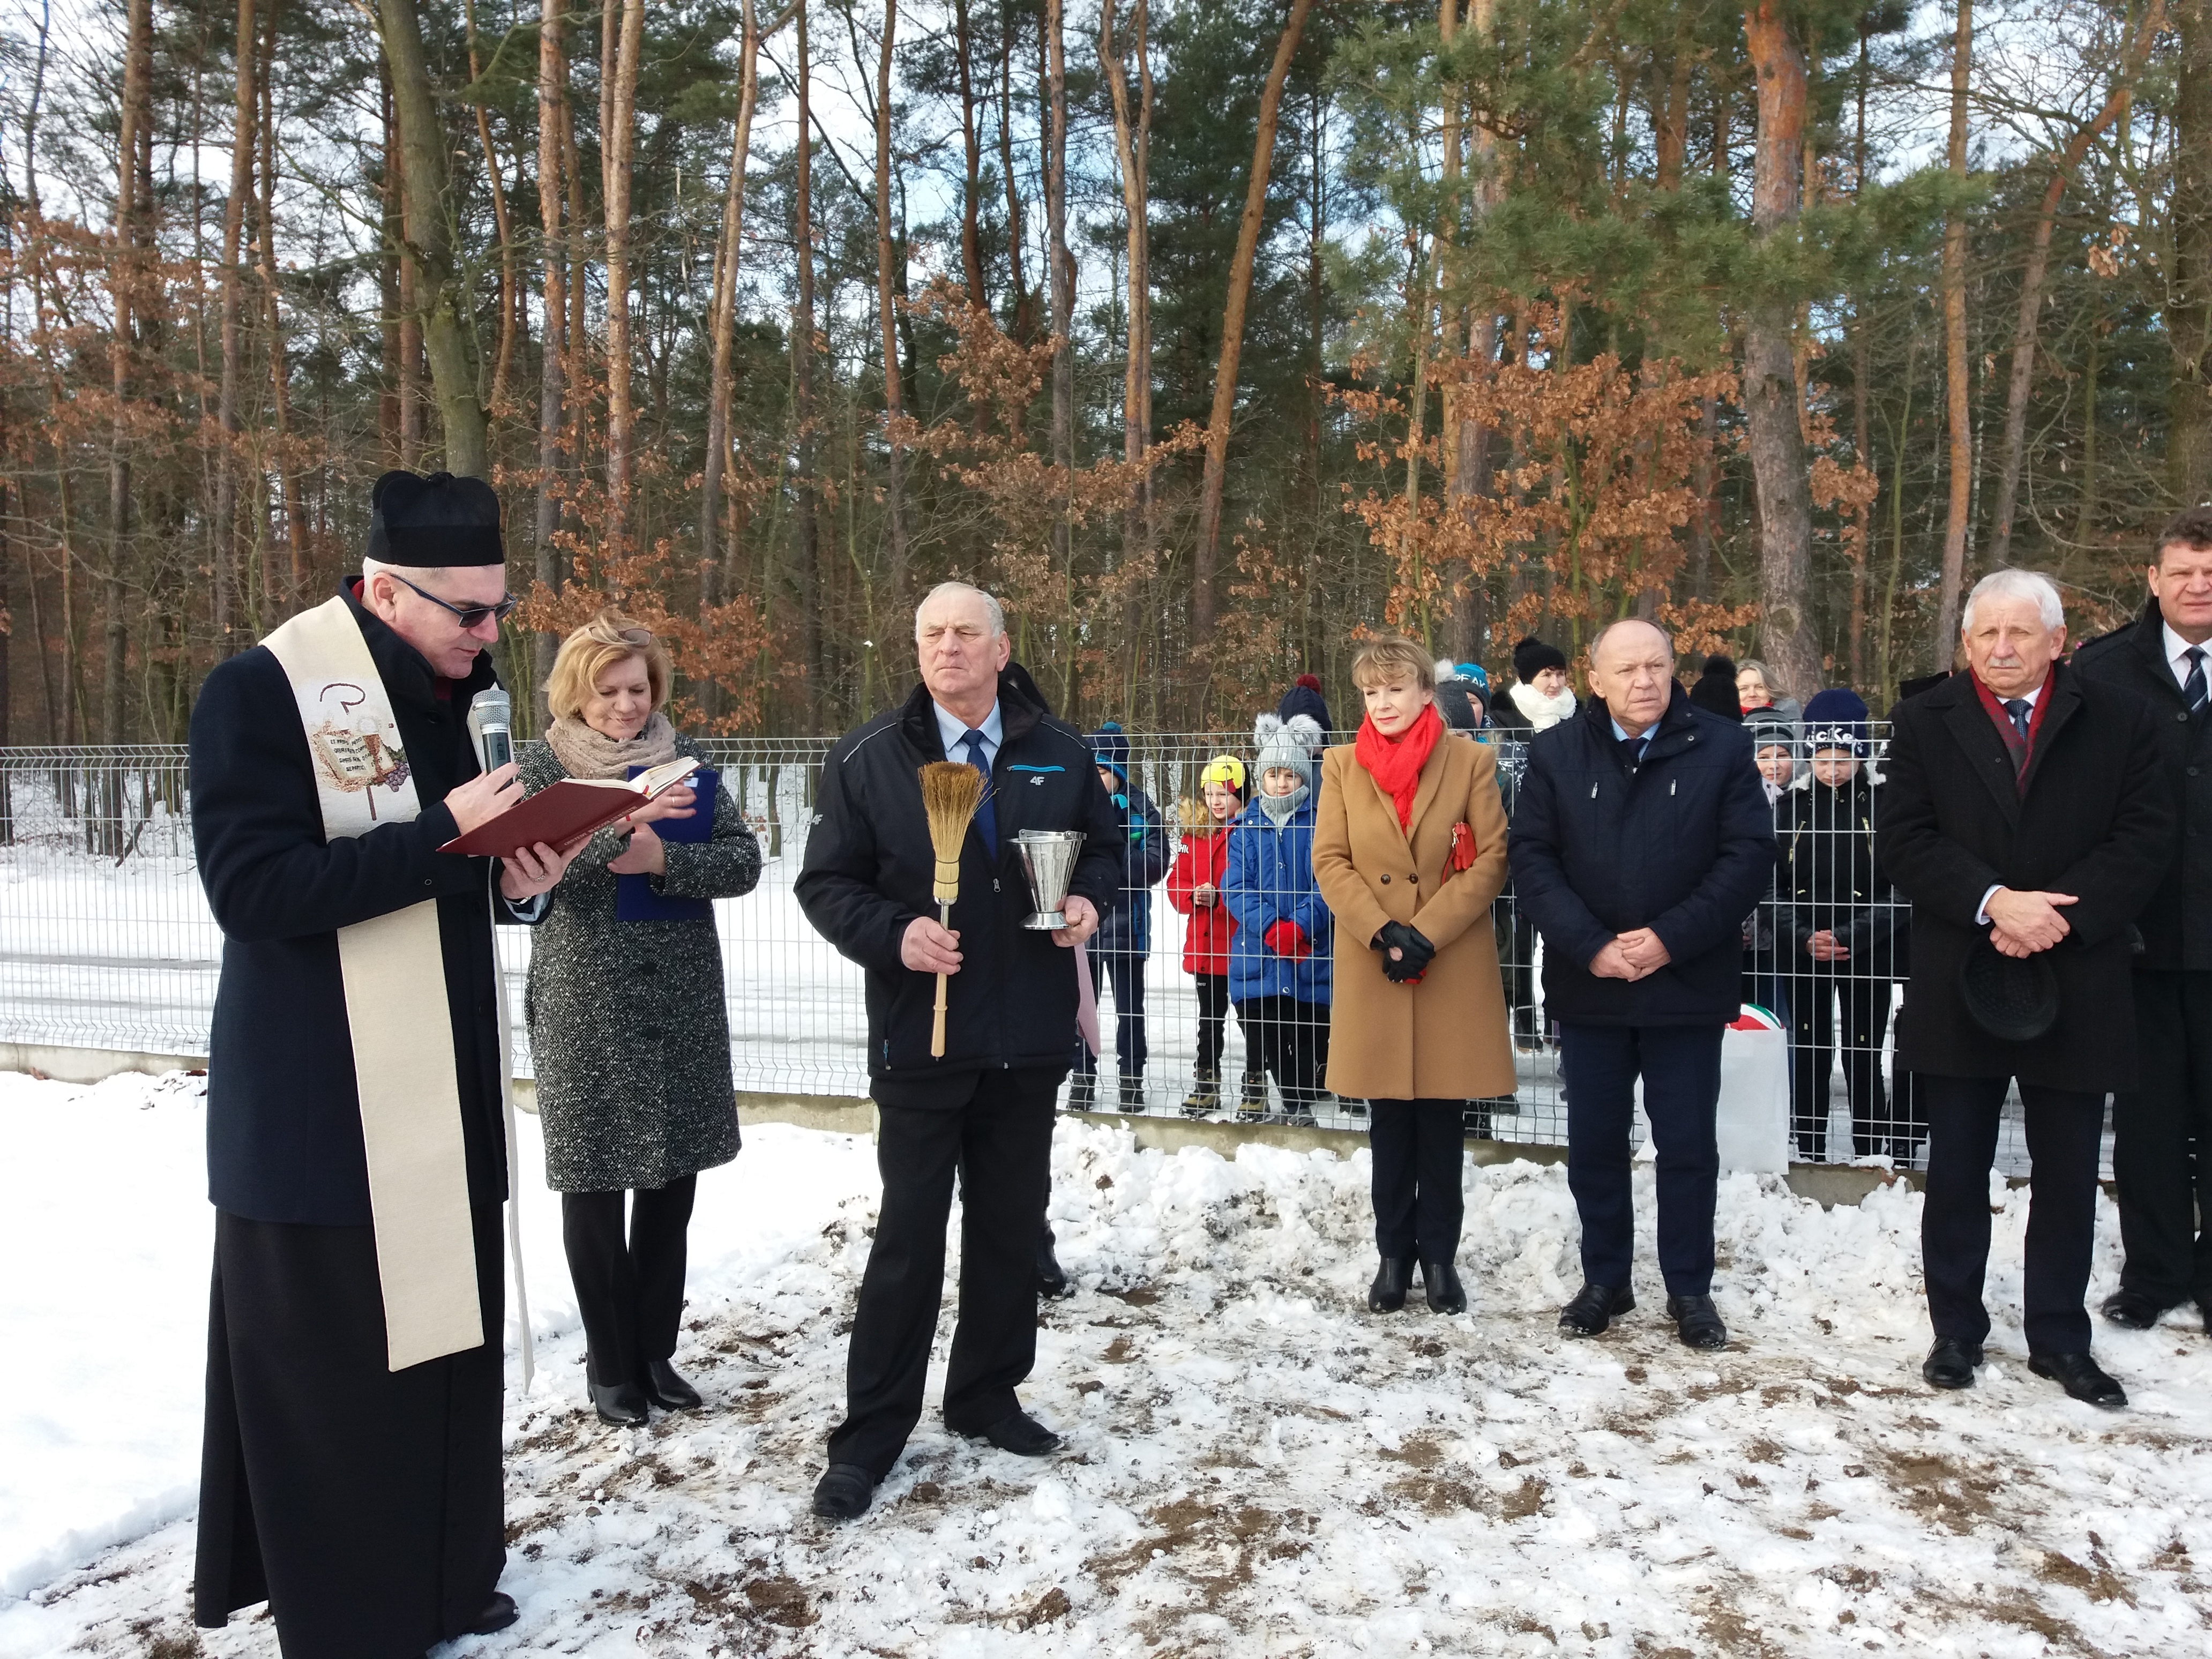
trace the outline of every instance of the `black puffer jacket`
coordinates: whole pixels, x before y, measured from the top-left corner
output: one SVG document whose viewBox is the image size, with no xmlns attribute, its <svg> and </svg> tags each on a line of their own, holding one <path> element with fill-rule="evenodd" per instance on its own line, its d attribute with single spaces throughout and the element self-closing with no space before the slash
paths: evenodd
<svg viewBox="0 0 2212 1659">
<path fill-rule="evenodd" d="M 995 813 L 998 855 L 988 854 L 981 831 L 971 825 L 963 849 L 959 897 L 951 913 L 964 962 L 950 982 L 946 1056 L 930 1055 L 936 977 L 908 969 L 900 957 L 903 932 L 916 916 L 937 915 L 932 893 L 934 860 L 917 776 L 922 763 L 946 759 L 929 693 L 919 685 L 905 703 L 840 739 L 825 761 L 796 895 L 811 923 L 842 953 L 866 969 L 871 1075 L 921 1085 L 936 1077 L 994 1067 L 1067 1069 L 1073 1046 L 1078 996 L 1073 954 L 1044 933 L 1024 928 L 1031 897 L 1013 842 L 1021 829 L 1082 830 L 1086 837 L 1070 890 L 1104 912 L 1123 883 L 1121 823 L 1095 772 L 1091 747 L 1073 728 L 1047 714 L 1005 673 L 998 688 L 1003 734 L 984 811 Z"/>
<path fill-rule="evenodd" d="M 1898 896 L 1881 866 L 1875 827 L 1882 792 L 1863 771 L 1839 789 L 1811 781 L 1805 788 L 1786 791 L 1778 806 L 1777 836 L 1783 860 L 1778 884 L 1788 908 L 1790 963 L 1796 971 L 1804 971 L 1813 963 L 1806 946 L 1814 932 L 1828 930 L 1850 954 L 1832 966 L 1842 975 L 1892 981 L 1905 977 L 1909 907 Z"/>
<path fill-rule="evenodd" d="M 1561 1022 L 1629 1026 L 1727 1024 L 1740 1010 L 1742 922 L 1766 890 L 1777 853 L 1772 822 L 1747 733 L 1739 725 L 1696 708 L 1677 684 L 1639 764 L 1628 763 L 1604 702 L 1592 697 L 1577 715 L 1534 738 L 1513 818 L 1508 853 L 1521 909 L 1534 921 L 1546 943 L 1544 981 L 1548 1012 Z M 1588 965 L 1617 934 L 1646 926 L 1657 933 L 1673 960 L 1636 981 L 1596 978 Z"/>
</svg>

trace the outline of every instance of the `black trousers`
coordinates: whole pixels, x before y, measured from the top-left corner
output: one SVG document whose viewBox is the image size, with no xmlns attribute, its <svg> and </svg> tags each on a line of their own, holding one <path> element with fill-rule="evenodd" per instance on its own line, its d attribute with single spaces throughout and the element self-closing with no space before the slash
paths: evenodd
<svg viewBox="0 0 2212 1659">
<path fill-rule="evenodd" d="M 1259 1068 L 1274 1078 L 1287 1110 L 1310 1112 L 1318 1103 L 1328 1057 L 1330 1011 L 1327 1004 L 1307 1003 L 1288 995 L 1250 999 L 1238 1006 L 1239 1017 L 1249 1042 L 1256 1045 L 1260 1056 Z"/>
<path fill-rule="evenodd" d="M 471 1212 L 480 1307 L 489 1340 L 478 1347 L 391 1372 L 373 1230 L 263 1222 L 217 1212 L 194 1598 L 198 1625 L 220 1628 L 232 1611 L 268 1600 L 285 1659 L 420 1659 L 428 1648 L 463 1633 L 488 1607 L 505 1565 L 501 1450 L 504 1257 L 498 1205 L 480 1205 Z"/>
<path fill-rule="evenodd" d="M 1200 1071 L 1212 1070 L 1218 1074 L 1225 1047 L 1227 1018 L 1231 1009 L 1228 975 L 1200 974 L 1193 976 L 1199 1009 L 1196 1060 Z M 1246 1075 L 1257 1075 L 1262 1067 L 1256 1047 L 1248 1030 Z"/>
<path fill-rule="evenodd" d="M 1382 1259 L 1449 1263 L 1455 1259 L 1463 1219 L 1464 1101 L 1436 1099 L 1373 1099 L 1369 1102 L 1372 1197 L 1378 1253 Z"/>
<path fill-rule="evenodd" d="M 1570 1187 L 1581 1219 L 1581 1261 L 1586 1281 L 1612 1287 L 1627 1286 L 1634 1252 L 1631 1134 L 1636 1079 L 1643 1079 L 1644 1107 L 1656 1145 L 1658 1256 L 1669 1295 L 1709 1294 L 1715 1258 L 1714 1232 L 1718 1165 L 1716 1121 L 1723 1027 L 1718 1025 L 1628 1027 L 1562 1024 L 1561 1069 L 1567 1097 Z"/>
<path fill-rule="evenodd" d="M 1123 951 L 1103 951 L 1094 949 L 1086 952 L 1095 998 L 1101 994 L 1102 979 L 1110 979 L 1116 1016 L 1115 1044 L 1121 1078 L 1141 1078 L 1148 1058 L 1144 1001 L 1145 955 Z M 1097 1060 L 1079 1035 L 1074 1045 L 1075 1071 L 1085 1075 L 1095 1074 Z"/>
<path fill-rule="evenodd" d="M 2099 1095 L 2049 1089 L 2022 1080 L 2026 1139 L 2032 1161 L 2031 1207 L 2025 1240 L 2024 1327 L 2031 1354 L 2086 1353 L 2091 1346 L 2091 1328 L 2084 1301 L 2092 1265 L 2103 1100 Z M 1981 1297 L 1991 1233 L 1989 1187 L 2008 1078 L 1955 1078 L 1922 1074 L 1918 1079 L 1929 1103 L 1930 1138 L 1923 1210 L 1923 1270 L 1933 1333 L 1978 1345 L 1986 1340 L 1990 1322 Z"/>
<path fill-rule="evenodd" d="M 2212 1305 L 2212 972 L 2138 972 L 2134 976 L 2140 1086 L 2114 1098 L 2114 1172 L 2125 1258 L 2122 1285 L 2168 1306 L 2190 1299 Z"/>
<path fill-rule="evenodd" d="M 1789 992 L 1792 1037 L 1792 1096 L 1798 1152 L 1812 1163 L 1824 1161 L 1830 1113 L 1829 1085 L 1836 1059 L 1838 1002 L 1843 1010 L 1844 1062 L 1856 1155 L 1868 1158 L 1892 1150 L 1889 1111 L 1881 1074 L 1881 1049 L 1893 996 L 1891 981 L 1854 975 L 1848 964 L 1820 963 L 1808 956 L 1792 968 Z"/>
<path fill-rule="evenodd" d="M 684 1304 L 688 1225 L 693 1209 L 696 1177 L 690 1175 L 659 1188 L 562 1194 L 563 1243 L 588 1344 L 591 1380 L 605 1387 L 641 1379 L 646 1361 L 671 1358 L 676 1347 Z M 625 1239 L 624 1198 L 631 1198 Z"/>
<path fill-rule="evenodd" d="M 878 1091 L 878 1163 L 883 1190 L 875 1236 L 860 1290 L 848 1352 L 847 1414 L 828 1437 L 829 1461 L 860 1465 L 878 1480 L 890 1472 L 921 1414 L 928 1364 L 943 1295 L 946 1232 L 957 1167 L 963 1200 L 961 1278 L 944 1405 L 945 1421 L 955 1433 L 978 1433 L 1020 1408 L 1015 1389 L 1034 1366 L 1038 1294 L 1036 1254 L 1047 1194 L 1055 1097 L 1062 1077 L 1057 1072 L 992 1070 L 947 1078 L 942 1096 L 927 1105 L 892 1102 Z"/>
</svg>

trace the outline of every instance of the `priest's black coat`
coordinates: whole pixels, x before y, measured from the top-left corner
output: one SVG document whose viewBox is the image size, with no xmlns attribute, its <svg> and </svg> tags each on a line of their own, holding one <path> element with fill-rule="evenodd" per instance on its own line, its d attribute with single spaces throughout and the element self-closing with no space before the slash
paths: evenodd
<svg viewBox="0 0 2212 1659">
<path fill-rule="evenodd" d="M 506 1180 L 488 885 L 494 861 L 435 853 L 457 830 L 442 796 L 479 772 L 465 722 L 471 697 L 496 681 L 488 654 L 443 698 L 427 659 L 360 605 L 349 586 L 346 594 L 390 696 L 422 811 L 417 818 L 326 844 L 312 759 L 290 683 L 272 653 L 258 646 L 217 665 L 204 683 L 190 725 L 190 787 L 198 868 L 225 943 L 211 1036 L 208 1116 L 210 1196 L 219 1210 L 262 1221 L 364 1226 L 371 1221 L 365 1158 L 336 929 L 436 898 L 445 968 L 443 1004 L 455 1051 L 471 1202 L 496 1204 L 505 1197 Z M 397 1045 L 422 1041 L 420 1028 L 373 1036 Z M 434 1019 L 441 999 L 426 985 L 422 1013 Z"/>
<path fill-rule="evenodd" d="M 1912 972 L 1899 1042 L 1901 1059 L 1912 1072 L 1948 1077 L 2021 1077 L 2055 1090 L 2098 1093 L 2132 1087 L 2136 1073 L 2130 928 L 2170 867 L 2176 822 L 2171 782 L 2160 763 L 2153 708 L 2129 690 L 2089 678 L 2063 663 L 2054 665 L 2023 790 L 1972 674 L 1960 674 L 1896 708 L 1876 834 L 1883 863 L 1897 890 L 1911 902 Z M 2041 1039 L 2007 1043 L 1986 1034 L 1967 1013 L 1959 987 L 1966 956 L 1988 929 L 1974 920 L 1991 885 L 2071 894 L 2080 901 L 2064 911 L 2070 934 L 2048 953 L 2062 1000 L 2057 1024 Z"/>
</svg>

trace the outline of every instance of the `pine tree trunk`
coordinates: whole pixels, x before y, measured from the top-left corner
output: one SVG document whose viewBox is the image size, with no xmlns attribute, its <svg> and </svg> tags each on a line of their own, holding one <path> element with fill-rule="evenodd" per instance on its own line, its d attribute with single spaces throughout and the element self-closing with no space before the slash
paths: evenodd
<svg viewBox="0 0 2212 1659">
<path fill-rule="evenodd" d="M 2173 179 L 2170 212 L 2173 251 L 2166 317 L 2172 360 L 2168 419 L 2168 490 L 2172 501 L 2182 506 L 2203 501 L 2212 485 L 2212 0 L 2175 0 L 2172 11 L 2180 45 L 2173 106 Z"/>
<path fill-rule="evenodd" d="M 1012 70 L 1014 27 L 1013 0 L 1002 0 L 1000 21 L 1000 143 L 1001 170 L 1007 197 L 1007 234 L 1010 275 L 1009 332 L 1020 344 L 1035 344 L 1038 331 L 1034 295 L 1026 284 L 1024 256 L 1025 240 L 1022 201 L 1015 166 L 1012 127 Z M 1019 441 L 1018 426 L 1013 435 Z"/>
<path fill-rule="evenodd" d="M 974 92 L 972 56 L 973 40 L 968 0 L 954 0 L 955 47 L 961 105 L 964 171 L 962 204 L 961 252 L 966 303 L 973 309 L 988 309 L 981 248 L 980 213 L 981 173 L 978 103 Z"/>
<path fill-rule="evenodd" d="M 797 256 L 796 301 L 791 334 L 797 431 L 794 448 L 797 509 L 794 515 L 793 562 L 802 663 L 806 675 L 805 707 L 810 732 L 822 730 L 827 689 L 818 592 L 819 526 L 814 481 L 816 442 L 814 396 L 815 260 L 811 185 L 811 70 L 806 0 L 797 0 L 795 156 L 793 243 Z"/>
<path fill-rule="evenodd" d="M 1966 226 L 1963 210 L 1954 210 L 1946 222 L 1941 276 L 1945 344 L 1948 486 L 1938 605 L 1933 645 L 1936 667 L 1948 667 L 1956 646 L 1968 549 L 1972 485 L 1972 436 L 1970 426 L 1971 371 L 1967 347 L 1966 307 Z M 1955 179 L 1963 183 L 1967 174 L 1968 105 L 1972 43 L 1972 0 L 1957 0 L 1951 72 L 1952 92 L 1948 165 Z"/>
<path fill-rule="evenodd" d="M 258 106 L 253 73 L 258 58 L 254 0 L 239 0 L 235 48 L 235 88 L 230 189 L 226 200 L 221 259 L 221 368 L 217 413 L 224 448 L 219 459 L 216 520 L 216 606 L 218 654 L 227 658 L 250 642 L 244 636 L 245 618 L 239 614 L 240 398 L 241 392 L 242 245 L 247 204 L 251 198 Z"/>
<path fill-rule="evenodd" d="M 500 259 L 500 331 L 488 402 L 489 411 L 495 415 L 503 407 L 520 305 L 508 205 L 502 173 L 493 139 L 488 108 L 480 100 L 474 105 L 475 122 L 483 157 L 487 187 L 494 215 L 495 233 Z M 474 0 L 464 0 L 465 38 L 471 81 L 479 80 L 483 73 L 477 41 Z"/>
<path fill-rule="evenodd" d="M 127 406 L 131 393 L 131 351 L 135 342 L 133 308 L 143 285 L 141 246 L 150 240 L 150 199 L 141 201 L 138 187 L 138 144 L 151 119 L 152 0 L 130 0 L 118 151 L 115 248 L 110 285 L 114 319 L 110 369 L 115 407 L 110 438 L 109 483 L 109 535 L 104 574 L 104 631 L 100 720 L 101 742 L 120 743 L 122 694 L 128 641 L 124 579 L 130 529 L 131 479 Z M 5 713 L 0 713 L 0 743 L 4 743 Z M 5 697 L 4 672 L 0 672 L 0 701 Z"/>
<path fill-rule="evenodd" d="M 884 0 L 884 19 L 876 79 L 875 118 L 877 285 L 885 415 L 887 465 L 886 509 L 890 546 L 889 605 L 894 614 L 902 613 L 908 605 L 908 555 L 905 509 L 905 462 L 902 440 L 904 410 L 895 295 L 902 283 L 895 276 L 895 264 L 902 259 L 902 248 L 892 231 L 891 73 L 897 16 L 896 0 Z"/>
<path fill-rule="evenodd" d="M 1194 558 L 1193 639 L 1202 642 L 1212 634 L 1216 617 L 1215 573 L 1225 478 L 1226 457 L 1243 340 L 1282 92 L 1313 0 L 1293 0 L 1262 94 L 1250 173 L 1229 282 L 1206 447 L 1198 539 Z"/>
<path fill-rule="evenodd" d="M 1073 405 L 1073 309 L 1075 270 L 1067 240 L 1067 108 L 1062 0 L 1043 0 L 1049 126 L 1046 153 L 1046 189 L 1052 334 L 1054 341 L 1052 390 L 1052 450 L 1060 508 L 1054 530 L 1054 558 L 1066 590 L 1073 582 L 1072 556 Z M 1073 717 L 1075 708 L 1073 617 L 1066 617 L 1066 671 L 1060 706 Z"/>
<path fill-rule="evenodd" d="M 566 169 L 562 140 L 568 105 L 568 76 L 563 42 L 564 0 L 542 0 L 537 94 L 538 118 L 538 185 L 542 238 L 543 288 L 538 471 L 532 542 L 537 582 L 550 592 L 560 589 L 562 572 L 556 542 L 560 519 L 559 482 L 562 459 L 565 355 L 567 351 L 566 242 L 575 226 L 563 223 L 562 189 Z M 545 693 L 558 649 L 559 634 L 549 629 L 535 635 L 533 659 L 537 730 L 543 732 L 550 720 Z"/>
<path fill-rule="evenodd" d="M 1125 464 L 1133 468 L 1142 465 L 1149 444 L 1149 393 L 1152 379 L 1149 319 L 1149 246 L 1147 210 L 1147 174 L 1151 91 L 1149 73 L 1146 74 L 1139 116 L 1133 123 L 1126 69 L 1114 36 L 1115 0 L 1101 0 L 1100 58 L 1109 78 L 1118 173 L 1127 227 L 1126 283 L 1126 358 L 1122 408 Z M 1147 547 L 1151 493 L 1149 474 L 1137 477 L 1124 511 L 1122 543 L 1124 561 L 1139 556 Z M 1131 23 L 1140 62 L 1146 61 L 1147 0 L 1136 0 Z M 1125 617 L 1125 635 L 1134 640 L 1129 617 Z"/>
<path fill-rule="evenodd" d="M 605 72 L 611 86 L 602 100 L 612 124 L 601 134 L 607 280 L 607 406 L 605 453 L 607 500 L 605 546 L 607 557 L 619 559 L 629 552 L 634 420 L 629 294 L 630 204 L 635 125 L 635 99 L 642 32 L 643 0 L 623 0 L 616 57 Z"/>
<path fill-rule="evenodd" d="M 1819 686 L 1820 659 L 1808 623 L 1811 551 L 1809 477 L 1799 411 L 1800 397 L 1792 349 L 1795 318 L 1788 301 L 1763 298 L 1749 307 L 1745 334 L 1743 380 L 1750 450 L 1760 524 L 1762 610 L 1759 636 L 1762 653 L 1790 694 L 1803 698 Z M 1756 77 L 1758 110 L 1753 224 L 1762 237 L 1792 233 L 1801 206 L 1808 82 L 1803 50 L 1792 33 L 1780 0 L 1760 0 L 1745 12 L 1745 33 Z"/>
<path fill-rule="evenodd" d="M 272 624 L 297 607 L 304 593 L 310 548 L 308 517 L 293 442 L 289 363 L 275 253 L 274 198 L 277 150 L 274 85 L 274 68 L 278 31 L 277 0 L 271 0 L 264 26 L 260 88 L 262 104 L 258 231 L 276 440 L 276 460 L 285 516 L 286 537 L 281 566 L 273 540 L 268 546 L 264 580 L 264 603 Z"/>
<path fill-rule="evenodd" d="M 415 0 L 377 0 L 381 36 L 391 76 L 404 160 L 403 223 L 416 280 L 421 331 L 443 427 L 446 470 L 466 477 L 489 476 L 488 439 L 467 313 L 470 302 L 465 277 L 456 266 L 453 193 L 447 161 L 449 146 L 432 90 Z"/>
<path fill-rule="evenodd" d="M 734 544 L 726 553 L 720 544 L 719 525 L 726 465 L 729 458 L 735 303 L 741 252 L 746 171 L 751 129 L 757 100 L 758 27 L 755 0 L 742 0 L 739 100 L 716 262 L 710 324 L 712 342 L 707 445 L 703 467 L 699 554 L 702 575 L 702 604 L 708 606 L 721 602 L 721 574 L 735 578 L 737 551 Z"/>
</svg>

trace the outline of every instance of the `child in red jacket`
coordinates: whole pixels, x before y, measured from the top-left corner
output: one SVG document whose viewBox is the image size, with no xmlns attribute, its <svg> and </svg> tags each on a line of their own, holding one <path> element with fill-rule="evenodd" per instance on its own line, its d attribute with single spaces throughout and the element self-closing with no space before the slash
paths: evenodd
<svg viewBox="0 0 2212 1659">
<path fill-rule="evenodd" d="M 1184 823 L 1182 844 L 1167 878 L 1167 894 L 1175 908 L 1189 917 L 1183 954 L 1184 970 L 1193 975 L 1200 1012 L 1194 1087 L 1182 1105 L 1185 1115 L 1200 1118 L 1221 1108 L 1220 1062 L 1225 1042 L 1225 1022 L 1230 1009 L 1229 982 L 1230 942 L 1237 923 L 1220 897 L 1232 820 L 1243 807 L 1247 769 L 1235 756 L 1213 757 L 1200 775 L 1204 811 Z M 1248 1048 L 1246 1096 L 1257 1094 L 1264 1104 L 1264 1078 L 1251 1066 Z"/>
</svg>

